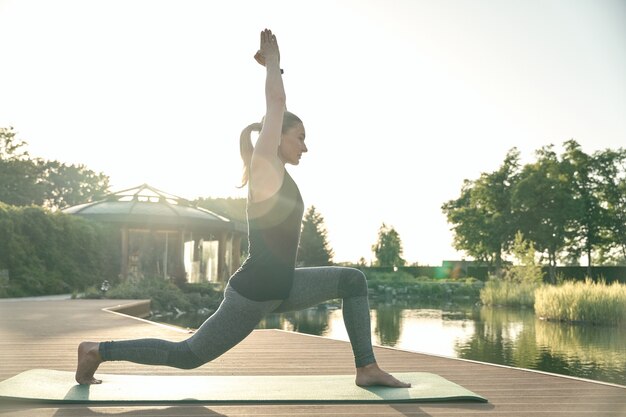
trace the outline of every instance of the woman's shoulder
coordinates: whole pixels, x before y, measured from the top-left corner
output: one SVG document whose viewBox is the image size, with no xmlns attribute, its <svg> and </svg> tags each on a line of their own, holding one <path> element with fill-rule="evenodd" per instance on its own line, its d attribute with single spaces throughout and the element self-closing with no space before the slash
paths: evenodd
<svg viewBox="0 0 626 417">
<path fill-rule="evenodd" d="M 269 173 L 265 172 L 261 175 L 257 174 L 251 175 L 248 187 L 248 202 L 255 204 L 270 200 L 280 194 L 285 184 L 293 181 L 283 166 L 282 170 Z"/>
</svg>

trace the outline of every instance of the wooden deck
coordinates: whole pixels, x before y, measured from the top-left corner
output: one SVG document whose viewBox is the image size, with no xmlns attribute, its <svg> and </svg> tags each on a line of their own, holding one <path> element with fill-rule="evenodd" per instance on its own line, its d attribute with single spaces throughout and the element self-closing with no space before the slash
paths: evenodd
<svg viewBox="0 0 626 417">
<path fill-rule="evenodd" d="M 487 404 L 474 403 L 362 404 L 326 404 L 200 405 L 194 404 L 167 406 L 156 404 L 101 406 L 69 405 L 35 405 L 22 403 L 0 402 L 0 417 L 11 416 L 37 417 L 42 416 L 68 417 L 73 416 L 271 416 L 455 416 L 553 416 L 578 417 L 626 416 L 626 387 L 618 386 L 487 364 L 377 347 L 376 352 L 379 363 L 389 371 L 422 371 L 436 373 L 489 399 Z M 29 369 L 45 368 L 71 371 L 75 370 L 75 353 L 77 344 L 83 340 L 105 340 L 144 337 L 156 337 L 179 341 L 187 336 L 182 329 L 158 325 L 102 310 L 118 303 L 110 300 L 0 301 L 0 381 Z M 182 371 L 165 367 L 150 367 L 120 362 L 104 363 L 99 370 L 104 373 L 147 374 L 173 375 L 180 374 L 247 375 L 318 374 L 353 374 L 351 349 L 347 342 L 274 330 L 257 330 L 239 345 L 213 362 L 191 371 Z"/>
</svg>

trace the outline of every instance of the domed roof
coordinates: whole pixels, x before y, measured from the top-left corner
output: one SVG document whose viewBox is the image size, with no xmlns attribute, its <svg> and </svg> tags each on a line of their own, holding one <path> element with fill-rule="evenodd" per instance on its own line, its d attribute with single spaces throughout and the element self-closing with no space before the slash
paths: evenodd
<svg viewBox="0 0 626 417">
<path fill-rule="evenodd" d="M 121 191 L 108 195 L 102 200 L 70 207 L 63 210 L 64 213 L 79 215 L 94 220 L 104 222 L 131 224 L 135 226 L 153 227 L 158 225 L 165 226 L 188 226 L 196 228 L 208 228 L 220 230 L 234 230 L 246 233 L 246 224 L 232 220 L 208 210 L 193 206 L 191 202 L 183 198 L 172 195 L 156 189 L 146 184 L 137 187 Z"/>
</svg>

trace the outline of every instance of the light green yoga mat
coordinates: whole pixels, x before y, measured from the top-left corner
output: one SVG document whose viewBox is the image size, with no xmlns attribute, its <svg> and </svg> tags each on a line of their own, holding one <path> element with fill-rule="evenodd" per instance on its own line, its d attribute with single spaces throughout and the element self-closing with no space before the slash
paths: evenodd
<svg viewBox="0 0 626 417">
<path fill-rule="evenodd" d="M 41 402 L 92 403 L 124 403 L 155 402 L 159 403 L 190 402 L 222 403 L 229 402 L 245 403 L 282 402 L 332 403 L 343 402 L 418 402 L 467 400 L 485 402 L 486 399 L 437 375 L 429 373 L 393 373 L 400 379 L 411 383 L 412 387 L 407 389 L 401 388 L 373 387 L 364 388 L 354 385 L 354 375 L 259 376 L 148 376 L 96 374 L 104 382 L 99 385 L 77 385 L 72 372 L 38 369 L 26 371 L 0 383 L 0 398 Z"/>
</svg>

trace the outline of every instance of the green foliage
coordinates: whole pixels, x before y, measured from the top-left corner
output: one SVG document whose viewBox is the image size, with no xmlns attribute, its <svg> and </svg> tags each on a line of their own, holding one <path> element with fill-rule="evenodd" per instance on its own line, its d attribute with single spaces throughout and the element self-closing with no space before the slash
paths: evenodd
<svg viewBox="0 0 626 417">
<path fill-rule="evenodd" d="M 604 232 L 604 244 L 601 248 L 602 252 L 608 255 L 610 260 L 614 262 L 625 262 L 626 256 L 626 149 L 621 148 L 617 150 L 606 149 L 595 154 L 597 174 L 599 178 L 597 190 L 601 200 L 606 205 L 606 220 Z"/>
<path fill-rule="evenodd" d="M 406 261 L 402 258 L 403 250 L 401 240 L 398 233 L 394 228 L 383 223 L 379 230 L 377 242 L 371 247 L 376 259 L 375 266 L 387 267 L 391 266 L 396 267 L 405 265 Z"/>
<path fill-rule="evenodd" d="M 53 208 L 64 208 L 69 206 L 87 202 L 104 196 L 109 188 L 108 177 L 101 173 L 96 173 L 88 169 L 83 165 L 70 165 L 56 161 L 47 161 L 40 158 L 32 158 L 27 151 L 23 150 L 27 143 L 16 138 L 16 134 L 13 128 L 0 128 L 0 201 L 11 205 L 22 206 L 35 205 Z"/>
<path fill-rule="evenodd" d="M 44 188 L 44 205 L 48 207 L 64 208 L 100 199 L 104 197 L 108 192 L 109 186 L 109 180 L 106 175 L 92 171 L 82 164 L 76 165 L 70 165 L 56 161 L 46 161 L 43 166 L 43 170 L 39 179 Z"/>
<path fill-rule="evenodd" d="M 484 305 L 493 306 L 504 306 L 527 307 L 533 307 L 535 300 L 535 290 L 538 288 L 539 284 L 527 281 L 523 282 L 517 282 L 493 277 L 488 281 L 480 292 L 480 300 Z"/>
<path fill-rule="evenodd" d="M 499 268 L 501 255 L 510 254 L 517 230 L 534 243 L 535 248 L 542 258 L 546 256 L 549 268 L 550 282 L 556 282 L 556 267 L 558 259 L 567 259 L 575 263 L 582 255 L 586 255 L 590 270 L 593 260 L 609 256 L 613 259 L 626 259 L 626 149 L 598 151 L 592 154 L 585 154 L 577 142 L 571 140 L 564 143 L 565 152 L 559 157 L 551 144 L 536 151 L 536 161 L 525 165 L 520 169 L 518 162 L 519 155 L 515 149 L 509 152 L 502 166 L 495 173 L 482 173 L 479 179 L 472 181 L 466 180 L 461 191 L 461 196 L 444 204 L 442 209 L 452 227 L 455 247 L 480 261 L 484 261 Z"/>
<path fill-rule="evenodd" d="M 368 271 L 366 274 L 368 282 L 379 283 L 413 283 L 421 279 L 415 277 L 411 274 L 407 272 L 403 271 L 391 272 L 380 272 Z"/>
<path fill-rule="evenodd" d="M 167 312 L 177 311 L 188 312 L 194 312 L 201 309 L 216 310 L 223 297 L 221 289 L 212 284 L 207 283 L 197 284 L 184 284 L 181 288 L 172 282 L 161 277 L 149 276 L 136 281 L 126 281 L 115 286 L 106 293 L 106 298 L 115 299 L 150 299 L 152 311 Z M 102 293 L 97 288 L 93 288 L 85 294 L 83 298 L 102 298 Z"/>
<path fill-rule="evenodd" d="M 534 306 L 536 314 L 540 317 L 552 320 L 626 326 L 626 285 L 617 283 L 609 285 L 588 280 L 584 282 L 567 282 L 557 286 L 544 286 L 537 289 L 535 296 L 535 302 Z"/>
<path fill-rule="evenodd" d="M 448 222 L 453 225 L 454 239 L 455 248 L 463 251 L 480 261 L 486 262 L 500 269 L 502 256 L 513 239 L 517 222 L 511 204 L 511 196 L 519 174 L 519 152 L 514 148 L 507 153 L 505 160 L 501 167 L 493 173 L 483 173 L 478 180 L 472 181 L 466 180 L 462 188 L 461 195 L 458 199 L 449 201 L 442 206 L 442 210 L 446 214 Z"/>
<path fill-rule="evenodd" d="M 524 240 L 522 232 L 517 232 L 511 250 L 518 263 L 514 265 L 507 266 L 504 271 L 504 278 L 514 283 L 523 283 L 538 284 L 543 282 L 543 277 L 542 266 L 537 263 L 535 259 L 536 252 L 532 242 Z"/>
<path fill-rule="evenodd" d="M 480 300 L 484 305 L 497 306 L 532 307 L 535 301 L 535 290 L 540 286 L 543 281 L 543 274 L 541 265 L 538 265 L 535 260 L 536 251 L 532 242 L 525 240 L 521 232 L 517 232 L 513 243 L 511 247 L 511 251 L 518 262 L 513 265 L 507 265 L 503 270 L 503 274 L 502 278 L 492 276 L 480 292 Z"/>
<path fill-rule="evenodd" d="M 565 143 L 566 150 L 563 157 L 564 170 L 572 187 L 574 210 L 574 214 L 569 224 L 568 245 L 568 252 L 571 257 L 578 259 L 582 254 L 586 255 L 589 275 L 593 264 L 592 251 L 605 246 L 605 232 L 609 224 L 609 212 L 602 202 L 601 188 L 604 180 L 601 174 L 602 158 L 598 158 L 598 154 L 589 155 L 585 153 L 577 142 L 570 140 Z"/>
<path fill-rule="evenodd" d="M 316 210 L 312 205 L 305 214 L 302 224 L 302 228 L 298 251 L 298 266 L 323 266 L 332 265 L 332 259 L 334 255 L 333 251 L 330 247 L 325 226 L 323 217 Z"/>
<path fill-rule="evenodd" d="M 114 280 L 119 270 L 117 259 L 118 235 L 110 229 L 83 219 L 58 212 L 53 213 L 38 207 L 16 207 L 0 204 L 0 269 L 8 272 L 8 282 L 0 290 L 0 297 L 65 293 L 83 289 L 107 279 Z"/>
<path fill-rule="evenodd" d="M 435 300 L 466 299 L 477 300 L 484 284 L 480 281 L 472 278 L 468 278 L 462 281 L 454 280 L 433 279 L 426 277 L 415 277 L 407 272 L 400 271 L 394 272 L 379 272 L 367 271 L 368 286 L 373 293 L 373 297 L 386 297 L 390 296 L 402 298 L 413 299 L 413 298 Z"/>
<path fill-rule="evenodd" d="M 246 209 L 246 204 L 247 202 L 245 198 L 212 198 L 200 198 L 193 201 L 198 207 L 204 208 L 231 219 L 243 222 L 247 222 Z"/>
<path fill-rule="evenodd" d="M 513 196 L 514 204 L 519 212 L 520 222 L 519 226 L 525 237 L 533 241 L 538 252 L 547 252 L 552 281 L 554 281 L 554 273 L 558 254 L 565 248 L 569 222 L 575 212 L 571 185 L 568 181 L 562 164 L 550 145 L 537 151 L 538 160 L 534 163 L 526 165 L 522 171 L 520 181 Z"/>
<path fill-rule="evenodd" d="M 191 304 L 188 299 L 184 296 L 182 290 L 170 281 L 166 280 L 162 277 L 145 277 L 137 281 L 126 281 L 110 289 L 106 294 L 107 298 L 118 299 L 151 299 L 151 309 L 161 311 L 170 311 L 176 309 L 183 311 L 187 311 L 191 308 Z"/>
<path fill-rule="evenodd" d="M 41 171 L 42 161 L 38 159 L 30 159 L 28 152 L 24 149 L 27 144 L 23 141 L 16 138 L 16 134 L 13 128 L 0 128 L 0 202 L 16 205 L 43 204 L 43 187 L 37 180 Z"/>
</svg>

